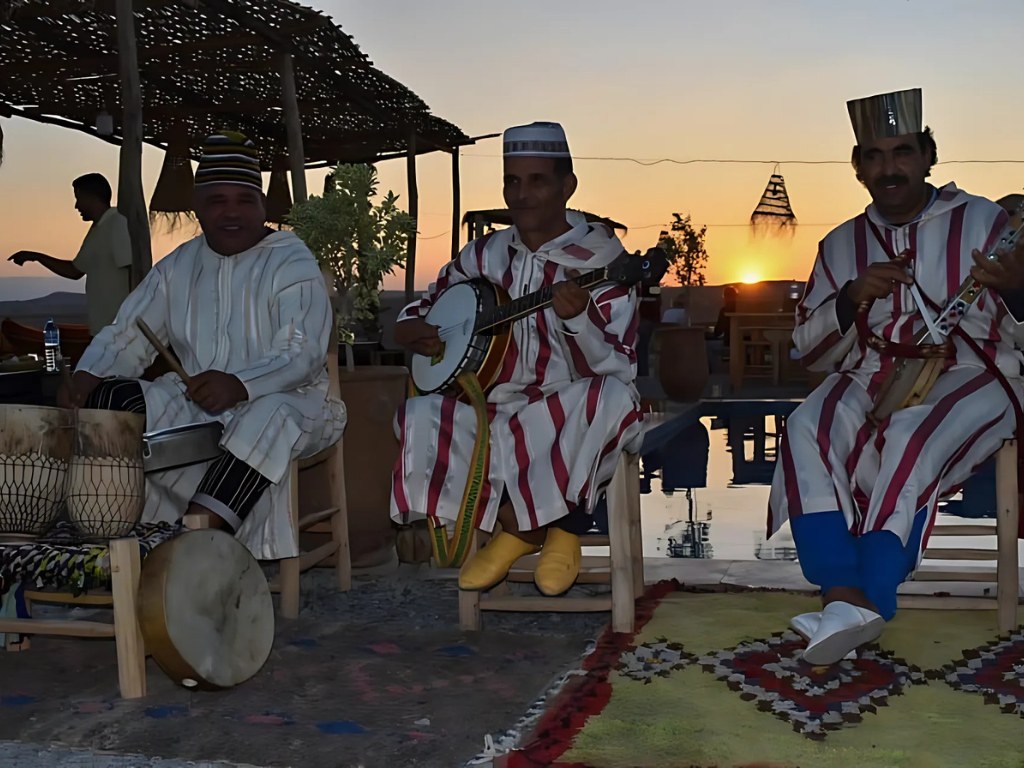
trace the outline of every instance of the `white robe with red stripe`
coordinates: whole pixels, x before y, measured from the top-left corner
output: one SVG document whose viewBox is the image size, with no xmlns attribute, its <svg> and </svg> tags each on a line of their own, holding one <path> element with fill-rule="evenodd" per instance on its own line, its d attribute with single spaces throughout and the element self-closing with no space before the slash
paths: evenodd
<svg viewBox="0 0 1024 768">
<path fill-rule="evenodd" d="M 609 483 L 621 450 L 640 438 L 639 399 L 633 383 L 636 369 L 637 298 L 631 286 L 608 285 L 594 289 L 588 309 L 577 318 L 561 321 L 550 307 L 514 324 L 510 347 L 496 384 L 487 393 L 490 429 L 490 464 L 479 505 L 478 528 L 492 530 L 503 491 L 508 493 L 522 531 L 537 528 L 563 517 L 580 502 L 591 512 L 600 488 Z M 429 516 L 443 524 L 458 519 L 477 431 L 477 418 L 472 406 L 449 397 L 429 395 L 408 399 L 396 416 L 396 432 L 403 448 L 394 470 L 391 515 L 400 524 Z M 587 270 L 605 266 L 623 252 L 622 245 L 607 227 L 570 218 L 573 229 L 531 253 L 512 227 L 469 243 L 442 271 L 423 299 L 404 308 L 398 321 L 424 316 L 440 293 L 454 283 L 481 277 L 503 287 L 513 299 L 566 279 L 566 269 Z"/>
<path fill-rule="evenodd" d="M 855 325 L 842 334 L 834 306 L 840 289 L 872 263 L 888 261 L 891 254 L 912 253 L 912 274 L 924 298 L 941 307 L 957 292 L 973 264 L 972 249 L 987 250 L 998 238 L 1008 217 L 998 205 L 946 184 L 933 203 L 916 221 L 896 228 L 883 220 L 871 204 L 864 213 L 839 226 L 824 238 L 798 311 L 794 341 L 804 363 L 813 370 L 834 372 L 789 416 L 770 495 L 768 532 L 775 533 L 789 517 L 841 509 L 855 533 L 889 529 L 907 543 L 916 511 L 927 509 L 928 518 L 921 546 L 926 543 L 939 499 L 956 491 L 969 475 L 1015 431 L 1015 414 L 1009 396 L 963 339 L 955 338 L 956 355 L 922 404 L 899 410 L 875 429 L 866 418 L 892 365 L 892 358 L 877 354 L 860 339 Z M 1013 346 L 1019 327 L 996 295 L 985 290 L 959 324 L 1007 378 L 1019 401 L 1021 397 L 1021 355 Z M 924 325 L 908 286 L 901 286 L 891 297 L 874 302 L 868 318 L 871 329 L 884 339 L 910 344 Z"/>
</svg>

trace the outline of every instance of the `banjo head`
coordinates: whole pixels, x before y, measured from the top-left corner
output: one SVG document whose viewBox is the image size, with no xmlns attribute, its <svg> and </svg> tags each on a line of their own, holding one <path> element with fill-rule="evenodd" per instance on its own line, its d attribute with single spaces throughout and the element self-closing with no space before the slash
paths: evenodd
<svg viewBox="0 0 1024 768">
<path fill-rule="evenodd" d="M 440 392 L 452 385 L 464 362 L 471 351 L 476 319 L 481 306 L 481 287 L 475 280 L 455 284 L 446 289 L 436 300 L 424 319 L 432 325 L 437 326 L 444 346 L 443 353 L 437 359 L 417 354 L 412 356 L 411 374 L 414 385 L 422 393 Z"/>
<path fill-rule="evenodd" d="M 140 589 L 141 616 L 140 623 L 147 650 L 173 681 L 186 687 L 216 690 L 235 686 L 254 676 L 268 660 L 274 640 L 274 611 L 269 587 L 261 568 L 246 547 L 225 531 L 214 529 L 190 530 L 158 545 L 143 561 Z"/>
</svg>

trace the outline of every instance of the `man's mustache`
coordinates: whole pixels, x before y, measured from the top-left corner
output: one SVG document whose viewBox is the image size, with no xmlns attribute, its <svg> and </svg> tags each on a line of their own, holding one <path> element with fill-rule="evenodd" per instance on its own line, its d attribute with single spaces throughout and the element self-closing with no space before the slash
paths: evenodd
<svg viewBox="0 0 1024 768">
<path fill-rule="evenodd" d="M 909 179 L 902 175 L 881 176 L 878 183 L 882 186 L 909 184 Z"/>
</svg>

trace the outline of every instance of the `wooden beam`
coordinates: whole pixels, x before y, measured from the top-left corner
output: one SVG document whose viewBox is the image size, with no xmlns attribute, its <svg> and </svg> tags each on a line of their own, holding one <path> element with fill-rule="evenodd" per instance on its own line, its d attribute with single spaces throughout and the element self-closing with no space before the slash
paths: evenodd
<svg viewBox="0 0 1024 768">
<path fill-rule="evenodd" d="M 142 182 L 142 154 L 143 132 L 141 85 L 137 61 L 136 31 L 132 0 L 117 0 L 117 35 L 120 64 L 123 114 L 122 121 L 122 139 L 119 162 L 119 179 L 117 195 L 118 209 L 127 219 L 133 254 L 130 282 L 132 288 L 138 285 L 152 267 L 151 241 L 147 211 Z"/>
<path fill-rule="evenodd" d="M 416 170 L 416 147 L 417 139 L 415 130 L 411 130 L 409 135 L 407 155 L 407 184 L 409 213 L 416 225 L 416 231 L 409 237 L 405 270 L 405 300 L 407 304 L 413 301 L 415 290 L 415 278 L 417 235 L 419 229 L 418 214 L 418 192 Z"/>
<path fill-rule="evenodd" d="M 451 232 L 451 259 L 454 260 L 458 257 L 460 249 L 461 215 L 460 184 L 459 150 L 457 146 L 452 152 L 452 194 L 453 202 Z"/>
<path fill-rule="evenodd" d="M 282 101 L 284 112 L 292 187 L 292 196 L 295 203 L 304 201 L 308 198 L 305 175 L 305 159 L 300 114 L 299 110 L 293 60 L 291 54 L 284 54 L 279 58 L 282 88 Z"/>
</svg>

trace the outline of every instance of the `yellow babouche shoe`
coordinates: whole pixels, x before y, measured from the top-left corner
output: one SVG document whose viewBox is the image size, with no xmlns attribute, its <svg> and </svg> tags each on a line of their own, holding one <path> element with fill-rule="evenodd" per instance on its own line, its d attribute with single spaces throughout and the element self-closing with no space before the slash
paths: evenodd
<svg viewBox="0 0 1024 768">
<path fill-rule="evenodd" d="M 513 564 L 521 557 L 537 552 L 540 548 L 506 532 L 500 532 L 485 546 L 472 555 L 461 567 L 459 575 L 459 588 L 465 590 L 484 590 L 493 586 L 505 578 Z"/>
<path fill-rule="evenodd" d="M 561 595 L 573 586 L 578 576 L 581 562 L 581 545 L 579 536 L 563 530 L 555 526 L 550 526 L 534 574 L 535 584 L 544 595 L 551 596 Z"/>
</svg>

